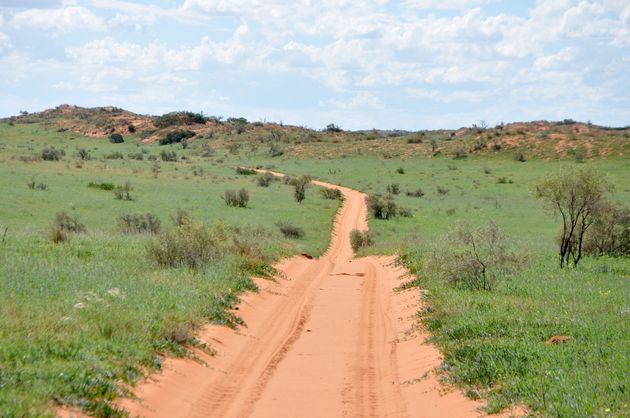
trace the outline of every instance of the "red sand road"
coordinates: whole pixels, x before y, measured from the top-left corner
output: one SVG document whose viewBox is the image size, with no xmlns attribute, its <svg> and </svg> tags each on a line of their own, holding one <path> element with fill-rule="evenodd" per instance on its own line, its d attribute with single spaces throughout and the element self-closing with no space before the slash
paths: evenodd
<svg viewBox="0 0 630 418">
<path fill-rule="evenodd" d="M 277 266 L 283 277 L 273 280 L 257 280 L 261 292 L 246 294 L 237 309 L 247 326 L 237 330 L 211 325 L 204 328 L 198 337 L 219 350 L 215 356 L 198 353 L 203 362 L 186 359 L 167 359 L 163 369 L 136 387 L 137 400 L 125 399 L 119 402 L 132 416 L 167 417 L 454 417 L 480 416 L 479 403 L 465 398 L 460 392 L 446 389 L 440 385 L 433 371 L 440 363 L 440 355 L 434 347 L 423 343 L 427 336 L 415 326 L 414 316 L 420 306 L 417 289 L 395 292 L 406 272 L 392 265 L 392 257 L 368 257 L 354 260 L 349 240 L 351 229 L 367 229 L 367 211 L 363 194 L 350 189 L 315 181 L 319 186 L 340 188 L 346 199 L 337 215 L 329 249 L 321 258 L 292 257 Z"/>
</svg>

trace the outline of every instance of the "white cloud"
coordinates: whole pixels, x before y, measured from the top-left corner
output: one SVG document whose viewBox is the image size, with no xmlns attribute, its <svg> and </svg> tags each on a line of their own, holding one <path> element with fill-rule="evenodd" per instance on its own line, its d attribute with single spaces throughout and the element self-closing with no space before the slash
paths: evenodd
<svg viewBox="0 0 630 418">
<path fill-rule="evenodd" d="M 103 19 L 93 13 L 88 8 L 71 6 L 58 9 L 29 9 L 15 13 L 11 21 L 13 27 L 19 29 L 24 27 L 38 29 L 52 29 L 60 31 L 85 30 L 106 31 L 107 26 Z"/>
<path fill-rule="evenodd" d="M 535 60 L 533 66 L 535 70 L 539 71 L 551 69 L 564 65 L 573 61 L 578 51 L 575 47 L 567 47 L 554 54 L 542 56 Z"/>
</svg>

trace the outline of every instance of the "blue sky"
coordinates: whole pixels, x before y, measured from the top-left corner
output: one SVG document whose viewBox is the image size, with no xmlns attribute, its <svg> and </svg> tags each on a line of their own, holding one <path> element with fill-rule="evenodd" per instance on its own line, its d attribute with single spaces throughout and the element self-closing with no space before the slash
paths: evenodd
<svg viewBox="0 0 630 418">
<path fill-rule="evenodd" d="M 253 121 L 275 121 L 318 128 L 333 122 L 347 129 L 393 128 L 408 129 L 455 128 L 483 121 L 493 124 L 500 122 L 571 118 L 611 126 L 630 126 L 630 3 L 626 0 L 561 0 L 539 1 L 477 0 L 362 0 L 151 0 L 0 0 L 0 116 L 16 115 L 20 110 L 37 111 L 65 103 L 87 106 L 113 105 L 140 113 L 159 114 L 175 110 L 203 111 L 206 115 L 243 116 Z"/>
</svg>

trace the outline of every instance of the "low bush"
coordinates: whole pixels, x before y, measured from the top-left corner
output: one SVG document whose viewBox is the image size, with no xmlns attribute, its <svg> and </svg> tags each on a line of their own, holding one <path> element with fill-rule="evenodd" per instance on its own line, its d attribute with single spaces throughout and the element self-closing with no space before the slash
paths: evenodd
<svg viewBox="0 0 630 418">
<path fill-rule="evenodd" d="M 391 194 L 394 195 L 398 195 L 400 192 L 400 186 L 398 183 L 394 183 L 386 186 L 386 191 Z"/>
<path fill-rule="evenodd" d="M 46 148 L 42 150 L 40 155 L 42 160 L 51 161 L 58 161 L 62 159 L 65 155 L 65 151 L 62 149 L 57 149 L 51 146 Z"/>
<path fill-rule="evenodd" d="M 77 158 L 82 161 L 86 161 L 91 159 L 91 155 L 90 151 L 84 148 L 78 148 L 77 151 Z"/>
<path fill-rule="evenodd" d="M 175 215 L 172 217 L 173 221 L 176 226 L 181 226 L 185 224 L 185 223 L 189 223 L 193 221 L 193 218 L 191 214 L 187 211 L 183 209 L 178 208 L 176 211 Z"/>
<path fill-rule="evenodd" d="M 362 248 L 364 248 L 373 245 L 373 241 L 370 234 L 369 230 L 361 231 L 357 229 L 353 229 L 350 234 L 350 242 L 352 247 L 355 252 Z"/>
<path fill-rule="evenodd" d="M 46 235 L 53 243 L 62 243 L 70 240 L 71 234 L 78 233 L 82 233 L 86 232 L 86 226 L 81 222 L 76 214 L 72 216 L 63 211 L 56 214 L 52 224 L 49 228 Z"/>
<path fill-rule="evenodd" d="M 398 214 L 400 217 L 404 217 L 409 218 L 413 217 L 413 213 L 412 209 L 405 207 L 399 207 L 398 210 Z"/>
<path fill-rule="evenodd" d="M 31 180 L 27 185 L 29 189 L 36 190 L 41 190 L 43 191 L 48 189 L 48 188 L 47 184 L 42 182 L 38 182 L 35 177 L 34 175 Z"/>
<path fill-rule="evenodd" d="M 453 159 L 464 159 L 468 156 L 466 152 L 463 148 L 459 148 L 453 152 Z"/>
<path fill-rule="evenodd" d="M 392 196 L 388 195 L 384 197 L 378 194 L 374 194 L 367 197 L 367 203 L 368 207 L 374 218 L 379 219 L 387 220 L 392 218 L 397 215 L 397 206 Z"/>
<path fill-rule="evenodd" d="M 124 159 L 124 155 L 122 153 L 118 152 L 116 152 L 108 154 L 104 157 L 107 159 Z"/>
<path fill-rule="evenodd" d="M 128 158 L 130 159 L 137 160 L 141 161 L 144 160 L 144 154 L 141 152 L 135 152 L 137 153 L 132 153 L 128 154 Z"/>
<path fill-rule="evenodd" d="M 617 202 L 603 201 L 597 215 L 585 235 L 584 250 L 584 254 L 600 256 L 602 255 L 619 256 L 630 255 L 630 209 Z"/>
<path fill-rule="evenodd" d="M 436 188 L 437 193 L 440 195 L 447 195 L 449 193 L 449 189 L 445 188 L 446 187 L 440 186 L 438 185 Z"/>
<path fill-rule="evenodd" d="M 291 238 L 296 239 L 303 238 L 305 234 L 304 229 L 300 227 L 291 224 L 287 222 L 279 222 L 277 225 L 285 238 Z"/>
<path fill-rule="evenodd" d="M 399 174 L 405 174 L 405 172 L 404 168 L 400 167 L 395 171 Z"/>
<path fill-rule="evenodd" d="M 406 194 L 407 196 L 412 197 L 420 197 L 424 196 L 425 193 L 424 192 L 421 188 L 419 188 L 413 191 L 407 191 Z"/>
<path fill-rule="evenodd" d="M 320 189 L 320 194 L 324 199 L 337 200 L 343 200 L 344 198 L 342 193 L 339 189 L 333 188 L 324 188 Z"/>
<path fill-rule="evenodd" d="M 177 160 L 177 155 L 175 151 L 170 151 L 162 150 L 160 153 L 160 157 L 162 161 L 169 162 L 176 162 Z"/>
<path fill-rule="evenodd" d="M 514 159 L 515 161 L 524 162 L 526 161 L 526 159 L 525 155 L 521 152 L 517 152 L 514 157 Z"/>
<path fill-rule="evenodd" d="M 130 182 L 128 180 L 123 186 L 119 186 L 115 187 L 114 191 L 115 199 L 120 200 L 132 201 L 135 198 L 130 194 L 133 189 Z"/>
<path fill-rule="evenodd" d="M 186 139 L 194 137 L 195 133 L 189 130 L 183 130 L 179 129 L 181 130 L 176 130 L 169 133 L 158 141 L 160 145 L 166 145 L 174 143 L 179 143 Z"/>
<path fill-rule="evenodd" d="M 249 192 L 245 189 L 240 189 L 239 191 L 231 190 L 226 190 L 222 198 L 228 206 L 237 207 L 242 207 L 242 208 L 246 207 L 249 200 Z"/>
<path fill-rule="evenodd" d="M 114 133 L 109 136 L 109 141 L 114 144 L 123 143 L 124 141 L 124 140 L 123 136 L 119 133 Z M 135 132 L 135 127 L 134 130 Z"/>
<path fill-rule="evenodd" d="M 94 182 L 89 182 L 88 185 L 89 188 L 94 188 L 107 191 L 111 191 L 115 189 L 116 187 L 113 183 L 103 182 L 98 182 L 100 183 Z"/>
<path fill-rule="evenodd" d="M 268 187 L 271 183 L 272 182 L 276 180 L 276 176 L 270 173 L 267 172 L 265 173 L 258 174 L 257 181 L 258 186 L 263 187 Z"/>
<path fill-rule="evenodd" d="M 156 234 L 160 232 L 160 220 L 154 213 L 134 213 L 132 214 L 125 214 L 120 216 L 118 223 L 122 232 L 127 234 L 132 233 L 145 233 Z"/>
<path fill-rule="evenodd" d="M 301 203 L 306 197 L 305 192 L 306 192 L 306 188 L 311 181 L 311 177 L 308 174 L 298 178 L 288 178 L 288 184 L 294 186 L 294 197 L 297 203 Z"/>
<path fill-rule="evenodd" d="M 243 175 L 256 175 L 257 173 L 258 172 L 254 169 L 247 168 L 241 167 L 237 167 L 236 170 L 236 174 Z"/>
<path fill-rule="evenodd" d="M 508 245 L 508 240 L 503 234 L 497 224 L 491 221 L 484 225 L 475 229 L 465 223 L 461 223 L 449 231 L 434 247 L 426 259 L 424 264 L 426 273 L 453 285 L 473 290 L 493 290 L 497 282 L 518 269 L 525 263 L 526 257 L 511 250 Z"/>
</svg>

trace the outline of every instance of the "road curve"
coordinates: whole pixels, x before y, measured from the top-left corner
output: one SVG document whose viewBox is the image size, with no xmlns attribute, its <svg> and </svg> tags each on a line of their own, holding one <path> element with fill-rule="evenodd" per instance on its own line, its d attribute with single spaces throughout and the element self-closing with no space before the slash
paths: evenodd
<svg viewBox="0 0 630 418">
<path fill-rule="evenodd" d="M 317 260 L 299 256 L 282 261 L 276 266 L 282 275 L 276 281 L 256 279 L 261 292 L 245 294 L 237 310 L 248 326 L 235 330 L 210 324 L 201 331 L 199 338 L 218 350 L 215 356 L 198 351 L 199 361 L 188 359 L 167 359 L 161 372 L 151 376 L 135 388 L 136 399 L 124 399 L 117 403 L 133 416 L 162 417 L 456 417 L 480 416 L 480 404 L 440 385 L 433 371 L 440 363 L 439 353 L 433 346 L 425 344 L 426 335 L 417 327 L 414 319 L 420 303 L 416 289 L 395 292 L 406 272 L 394 266 L 392 257 L 368 257 L 355 259 L 349 239 L 351 229 L 367 229 L 367 211 L 364 194 L 351 189 L 313 180 L 316 185 L 338 188 L 346 198 L 337 214 L 329 247 L 326 253 Z"/>
</svg>

